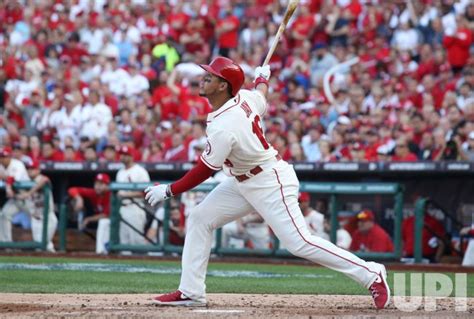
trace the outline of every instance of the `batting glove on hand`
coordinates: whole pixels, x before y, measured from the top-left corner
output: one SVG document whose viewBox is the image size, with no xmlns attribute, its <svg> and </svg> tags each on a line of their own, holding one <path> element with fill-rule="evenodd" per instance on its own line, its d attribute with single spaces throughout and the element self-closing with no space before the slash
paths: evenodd
<svg viewBox="0 0 474 319">
<path fill-rule="evenodd" d="M 159 184 L 159 185 L 147 187 L 145 190 L 145 199 L 151 206 L 155 206 L 158 203 L 167 199 L 171 197 L 170 192 L 168 189 L 170 185 L 164 184 Z"/>
<path fill-rule="evenodd" d="M 271 75 L 270 67 L 269 65 L 266 65 L 262 66 L 258 66 L 255 70 L 255 82 L 258 78 L 262 78 L 268 81 Z"/>
</svg>

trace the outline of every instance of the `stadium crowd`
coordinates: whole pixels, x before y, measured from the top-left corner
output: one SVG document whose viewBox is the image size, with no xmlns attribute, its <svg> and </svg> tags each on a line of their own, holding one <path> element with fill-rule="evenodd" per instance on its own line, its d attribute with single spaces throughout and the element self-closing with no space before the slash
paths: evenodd
<svg viewBox="0 0 474 319">
<path fill-rule="evenodd" d="M 226 55 L 241 64 L 248 76 L 246 84 L 250 87 L 253 69 L 261 64 L 281 20 L 288 1 L 257 0 L 239 1 L 155 1 L 133 0 L 20 1 L 8 0 L 0 3 L 0 144 L 11 146 L 17 159 L 49 161 L 118 161 L 118 148 L 124 145 L 132 147 L 136 161 L 193 161 L 205 144 L 205 118 L 211 106 L 198 94 L 201 69 L 194 64 L 207 62 L 216 55 Z M 375 0 L 306 0 L 301 3 L 270 63 L 272 71 L 269 111 L 264 120 L 267 138 L 287 161 L 361 161 L 474 160 L 474 57 L 473 53 L 474 4 L 468 0 L 379 1 Z M 324 74 L 334 67 L 328 87 L 324 88 Z M 357 64 L 335 66 L 357 56 Z"/>
</svg>

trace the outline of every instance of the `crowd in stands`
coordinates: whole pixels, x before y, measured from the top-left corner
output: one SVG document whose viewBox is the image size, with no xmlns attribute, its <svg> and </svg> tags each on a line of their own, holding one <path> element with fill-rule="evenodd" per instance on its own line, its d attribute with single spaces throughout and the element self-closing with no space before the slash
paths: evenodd
<svg viewBox="0 0 474 319">
<path fill-rule="evenodd" d="M 250 88 L 254 68 L 262 63 L 284 14 L 287 1 L 260 0 L 230 1 L 195 0 L 191 1 L 97 0 L 57 1 L 7 0 L 0 3 L 0 144 L 11 146 L 15 157 L 20 159 L 48 161 L 118 161 L 117 147 L 132 147 L 135 161 L 193 161 L 205 145 L 205 116 L 211 109 L 207 100 L 199 96 L 199 80 L 203 71 L 194 63 L 204 63 L 219 55 L 228 56 L 240 64 L 248 76 L 246 86 Z M 473 53 L 474 3 L 468 0 L 393 0 L 302 0 L 270 62 L 272 73 L 269 98 L 269 111 L 264 119 L 267 139 L 280 153 L 286 161 L 363 161 L 474 160 L 474 57 Z M 324 87 L 325 74 L 334 67 L 328 86 Z M 352 65 L 336 65 L 356 57 L 359 61 Z"/>
</svg>

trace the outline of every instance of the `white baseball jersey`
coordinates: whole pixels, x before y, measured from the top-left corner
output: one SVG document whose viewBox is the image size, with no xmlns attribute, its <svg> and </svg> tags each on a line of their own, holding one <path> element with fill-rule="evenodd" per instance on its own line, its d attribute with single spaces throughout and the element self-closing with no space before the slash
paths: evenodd
<svg viewBox="0 0 474 319">
<path fill-rule="evenodd" d="M 225 179 L 209 193 L 203 201 L 191 210 L 187 219 L 187 230 L 182 259 L 182 272 L 179 290 L 183 294 L 193 300 L 205 302 L 205 275 L 212 244 L 213 230 L 255 211 L 260 215 L 271 228 L 284 247 L 296 256 L 304 258 L 345 274 L 367 288 L 380 276 L 383 266 L 375 263 L 369 263 L 323 239 L 310 233 L 298 203 L 299 182 L 293 167 L 284 161 L 276 159 L 277 151 L 265 140 L 260 124 L 261 116 L 265 113 L 266 103 L 264 96 L 258 91 L 241 90 L 238 94 L 218 109 L 208 115 L 207 133 L 208 137 L 207 148 L 201 158 L 208 167 L 217 170 L 224 168 L 231 175 L 246 175 L 248 179 L 234 178 Z M 261 170 L 251 173 L 256 166 L 260 166 Z"/>
<path fill-rule="evenodd" d="M 94 105 L 89 104 L 85 107 L 83 109 L 81 121 L 82 121 L 81 125 L 82 127 L 81 132 L 81 136 L 86 136 L 92 139 L 99 139 L 107 135 L 108 124 L 112 119 L 113 115 L 109 107 L 104 104 L 100 102 Z"/>
<path fill-rule="evenodd" d="M 116 180 L 117 182 L 128 183 L 135 183 L 148 182 L 150 181 L 150 177 L 148 173 L 143 167 L 138 164 L 134 164 L 132 167 L 128 168 L 129 169 L 125 168 L 120 169 L 117 173 Z"/>
<path fill-rule="evenodd" d="M 261 127 L 261 116 L 265 113 L 267 105 L 265 98 L 259 91 L 240 90 L 238 94 L 227 102 L 217 110 L 208 114 L 206 132 L 208 137 L 206 148 L 201 157 L 202 161 L 210 168 L 214 170 L 218 170 L 224 167 L 226 172 L 229 176 L 236 175 L 241 175 L 246 173 L 255 167 L 275 158 L 278 153 L 265 139 L 263 131 Z"/>
<path fill-rule="evenodd" d="M 25 203 L 31 204 L 31 201 L 18 200 L 15 198 L 9 198 L 3 206 L 0 211 L 0 242 L 12 242 L 12 226 L 11 221 L 14 215 L 21 211 L 28 211 L 28 207 L 26 207 Z M 21 161 L 12 158 L 7 168 L 2 165 L 0 165 L 2 176 L 9 176 L 13 177 L 17 181 L 30 181 L 30 177 L 27 173 L 25 166 Z"/>
<path fill-rule="evenodd" d="M 61 140 L 61 142 L 64 142 L 65 138 L 69 136 L 75 138 L 76 138 L 81 123 L 78 110 L 79 110 L 79 106 L 75 106 L 69 114 L 65 106 L 60 109 L 54 112 L 50 115 L 49 120 L 49 126 L 56 129 Z"/>
<path fill-rule="evenodd" d="M 120 208 L 120 214 L 123 219 L 143 233 L 146 221 L 146 215 L 144 211 L 137 203 L 143 203 L 144 199 L 142 198 L 135 198 L 133 202 L 129 199 L 124 199 Z M 123 168 L 119 170 L 116 177 L 116 181 L 126 183 L 149 182 L 150 178 L 148 172 L 143 167 L 138 164 L 134 164 L 131 168 Z M 145 242 L 143 237 L 124 223 L 121 223 L 119 234 L 121 244 L 144 244 Z"/>
<path fill-rule="evenodd" d="M 16 181 L 30 181 L 30 178 L 28 174 L 25 166 L 24 163 L 19 160 L 12 158 L 7 168 L 3 167 L 3 165 L 0 165 L 4 175 L 13 177 Z"/>
<path fill-rule="evenodd" d="M 128 97 L 131 97 L 149 89 L 149 83 L 146 77 L 140 74 L 135 74 L 137 75 L 130 75 L 125 81 L 126 89 L 126 93 Z"/>
</svg>

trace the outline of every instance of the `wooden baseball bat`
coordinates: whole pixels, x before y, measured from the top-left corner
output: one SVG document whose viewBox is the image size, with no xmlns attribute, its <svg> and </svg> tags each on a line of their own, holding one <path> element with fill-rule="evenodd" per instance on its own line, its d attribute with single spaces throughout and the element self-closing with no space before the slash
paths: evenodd
<svg viewBox="0 0 474 319">
<path fill-rule="evenodd" d="M 289 20 L 292 16 L 298 5 L 299 1 L 300 0 L 290 0 L 282 22 L 279 27 L 271 46 L 268 52 L 264 61 L 263 65 L 267 65 L 269 62 L 278 44 L 279 40 L 281 37 L 287 25 Z"/>
</svg>

